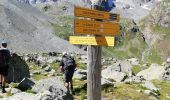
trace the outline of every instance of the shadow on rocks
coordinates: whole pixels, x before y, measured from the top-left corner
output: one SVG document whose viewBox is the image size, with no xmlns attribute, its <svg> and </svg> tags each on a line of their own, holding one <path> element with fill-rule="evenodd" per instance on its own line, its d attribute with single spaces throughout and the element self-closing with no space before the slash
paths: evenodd
<svg viewBox="0 0 170 100">
<path fill-rule="evenodd" d="M 12 82 L 19 82 L 24 78 L 26 78 L 24 77 L 30 78 L 30 76 L 29 67 L 25 61 L 21 59 L 21 57 L 16 54 L 13 54 L 10 62 L 9 67 L 7 79 L 9 83 Z"/>
<path fill-rule="evenodd" d="M 64 98 L 63 96 L 63 100 L 74 100 L 74 98 L 72 94 L 68 93 L 67 94 Z"/>
</svg>

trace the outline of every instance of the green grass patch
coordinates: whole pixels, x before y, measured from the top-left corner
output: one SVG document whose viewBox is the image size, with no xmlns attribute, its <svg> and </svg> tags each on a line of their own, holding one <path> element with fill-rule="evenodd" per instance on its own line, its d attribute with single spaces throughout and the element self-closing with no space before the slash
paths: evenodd
<svg viewBox="0 0 170 100">
<path fill-rule="evenodd" d="M 81 69 L 87 69 L 87 65 L 83 63 L 78 62 L 77 65 L 78 68 Z"/>
<path fill-rule="evenodd" d="M 144 94 L 141 92 L 137 92 L 137 90 L 141 90 L 141 86 L 140 88 L 138 84 L 130 84 L 132 85 L 128 84 L 120 84 L 117 88 L 111 89 L 113 90 L 108 93 L 103 93 L 103 95 L 107 95 L 109 97 L 106 97 L 110 99 L 108 100 L 115 100 L 113 99 L 122 100 L 151 100 L 148 95 Z"/>
<path fill-rule="evenodd" d="M 170 49 L 168 49 L 168 56 L 170 56 Z"/>
<path fill-rule="evenodd" d="M 50 64 L 51 68 L 58 72 L 59 71 L 59 67 L 60 67 L 59 63 L 53 62 L 55 63 L 52 63 Z"/>
<path fill-rule="evenodd" d="M 82 90 L 80 93 L 80 100 L 84 100 L 87 99 L 87 95 L 85 94 L 87 94 L 85 90 Z"/>
<path fill-rule="evenodd" d="M 138 65 L 136 65 L 132 67 L 132 72 L 135 74 L 139 73 L 141 71 L 141 67 Z"/>
<path fill-rule="evenodd" d="M 134 57 L 140 59 L 141 59 L 142 55 L 142 53 L 146 47 L 146 44 L 140 36 L 139 32 L 138 34 L 137 32 L 134 37 L 128 38 L 130 36 L 126 36 L 120 41 L 124 42 L 119 46 L 113 47 L 103 47 L 102 51 L 104 56 L 109 57 L 114 57 L 120 59 L 126 59 Z M 126 34 L 130 34 L 132 33 L 128 33 Z"/>
<path fill-rule="evenodd" d="M 10 91 L 6 93 L 6 96 L 9 97 L 13 95 Z"/>
<path fill-rule="evenodd" d="M 31 71 L 36 70 L 39 68 L 33 63 L 27 62 L 27 64 L 29 67 L 30 72 Z"/>
<path fill-rule="evenodd" d="M 73 33 L 74 29 L 73 31 L 73 21 L 74 23 L 73 17 L 69 16 L 60 16 L 59 18 L 58 16 L 59 23 L 55 24 L 57 23 L 51 23 L 51 25 L 54 29 L 55 33 L 55 35 L 60 37 L 61 38 L 66 39 L 64 40 L 69 40 L 69 36 L 72 35 L 73 35 L 74 31 Z"/>
<path fill-rule="evenodd" d="M 36 75 L 38 74 L 32 76 L 32 78 L 36 80 L 36 81 L 47 78 L 48 76 L 41 74 Z"/>
<path fill-rule="evenodd" d="M 159 89 L 161 96 L 160 94 L 159 100 L 170 100 L 170 98 L 166 98 L 169 97 L 170 97 L 170 81 L 165 81 L 153 80 L 154 85 L 160 89 L 160 91 Z"/>
<path fill-rule="evenodd" d="M 162 27 L 156 24 L 157 25 L 153 25 L 152 27 L 153 31 L 161 34 L 165 34 L 169 36 L 170 36 L 170 28 Z"/>
<path fill-rule="evenodd" d="M 150 63 L 154 63 L 161 64 L 162 62 L 161 56 L 156 48 L 152 48 L 149 54 L 150 55 L 147 55 L 146 61 Z"/>
<path fill-rule="evenodd" d="M 120 50 L 116 48 L 112 47 L 104 47 L 103 46 L 102 51 L 103 56 L 110 57 L 114 57 L 120 59 L 124 59 L 128 58 L 128 54 L 123 50 Z"/>
<path fill-rule="evenodd" d="M 36 92 L 35 92 L 31 89 L 26 90 L 27 94 L 28 93 L 36 94 Z"/>
<path fill-rule="evenodd" d="M 75 80 L 77 79 L 73 80 L 73 91 L 75 92 L 76 96 L 76 97 L 78 100 L 82 100 L 87 99 L 87 81 Z"/>
<path fill-rule="evenodd" d="M 10 87 L 14 88 L 18 88 L 18 84 L 20 83 L 10 83 L 10 85 L 9 83 Z"/>
</svg>

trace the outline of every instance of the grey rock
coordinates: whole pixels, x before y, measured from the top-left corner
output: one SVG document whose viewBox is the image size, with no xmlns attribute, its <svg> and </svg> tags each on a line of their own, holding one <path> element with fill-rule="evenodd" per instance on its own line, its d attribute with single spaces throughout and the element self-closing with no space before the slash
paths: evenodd
<svg viewBox="0 0 170 100">
<path fill-rule="evenodd" d="M 155 85 L 151 82 L 147 81 L 143 84 L 142 85 L 142 86 L 147 88 L 148 89 L 152 91 L 159 91 L 159 89 L 155 87 Z"/>
<path fill-rule="evenodd" d="M 127 73 L 131 72 L 132 68 L 132 66 L 129 61 L 125 60 L 120 63 L 121 68 L 121 72 Z"/>
<path fill-rule="evenodd" d="M 147 69 L 143 70 L 136 75 L 138 76 L 142 76 L 144 79 L 149 80 L 157 79 L 160 80 L 162 79 L 162 75 L 164 71 L 164 67 L 157 64 L 151 64 L 151 66 Z"/>
<path fill-rule="evenodd" d="M 56 71 L 53 69 L 49 72 L 48 77 L 55 76 Z"/>
<path fill-rule="evenodd" d="M 86 60 L 80 60 L 80 63 L 87 64 L 89 62 Z"/>
<path fill-rule="evenodd" d="M 162 77 L 164 81 L 165 80 L 169 81 L 170 79 L 170 64 L 166 64 L 164 70 Z"/>
<path fill-rule="evenodd" d="M 150 94 L 156 97 L 160 96 L 160 94 L 159 89 L 155 87 L 155 85 L 151 82 L 148 81 L 143 84 L 142 85 L 142 86 L 147 88 L 150 92 Z"/>
<path fill-rule="evenodd" d="M 129 4 L 125 4 L 127 5 L 124 5 L 123 9 L 130 9 L 130 5 Z"/>
<path fill-rule="evenodd" d="M 81 59 L 83 60 L 87 60 L 87 55 L 81 55 Z"/>
<path fill-rule="evenodd" d="M 73 77 L 73 79 L 86 80 L 87 78 L 87 70 L 79 69 L 77 69 L 74 74 Z"/>
<path fill-rule="evenodd" d="M 61 80 L 59 78 L 55 77 L 50 77 L 52 78 L 43 79 L 37 82 L 36 85 L 33 86 L 32 90 L 37 93 L 42 93 L 47 90 L 47 91 L 51 92 L 53 99 L 60 97 L 62 97 L 66 96 L 67 89 L 65 87 L 63 82 L 61 82 Z"/>
<path fill-rule="evenodd" d="M 47 72 L 50 72 L 52 70 L 50 65 L 47 66 L 43 69 Z"/>
<path fill-rule="evenodd" d="M 123 82 L 128 83 L 144 83 L 146 80 L 141 76 L 133 76 L 128 78 Z"/>
<path fill-rule="evenodd" d="M 26 78 L 22 78 L 24 79 L 19 83 L 18 88 L 24 91 L 25 90 L 30 89 L 28 88 L 32 88 L 35 83 L 30 79 Z"/>
<path fill-rule="evenodd" d="M 23 92 L 21 90 L 14 88 L 12 88 L 10 93 L 14 95 L 18 93 Z"/>
<path fill-rule="evenodd" d="M 30 76 L 29 67 L 25 61 L 21 59 L 21 57 L 14 53 L 11 58 L 10 62 L 9 67 L 7 78 L 8 82 L 20 82 L 24 77 L 28 77 L 29 79 Z"/>
<path fill-rule="evenodd" d="M 47 62 L 47 63 L 51 63 L 49 64 L 54 63 L 58 60 L 57 59 L 56 57 L 52 57 L 48 59 Z"/>
<path fill-rule="evenodd" d="M 42 73 L 44 71 L 42 70 L 36 70 L 32 72 L 32 74 L 36 74 L 37 75 Z"/>
<path fill-rule="evenodd" d="M 168 58 L 166 62 L 169 63 L 170 63 L 170 58 Z"/>
<path fill-rule="evenodd" d="M 144 90 L 144 93 L 148 95 L 149 95 L 153 92 L 150 90 Z"/>
<path fill-rule="evenodd" d="M 166 96 L 167 99 L 170 99 L 170 96 Z"/>
<path fill-rule="evenodd" d="M 134 58 L 129 59 L 127 60 L 130 61 L 131 64 L 134 65 L 139 65 L 139 63 L 138 59 Z"/>
<path fill-rule="evenodd" d="M 50 69 L 52 70 L 48 73 L 52 74 L 55 74 L 56 71 L 53 69 Z"/>
<path fill-rule="evenodd" d="M 104 87 L 113 85 L 114 84 L 110 81 L 104 78 L 101 78 L 101 86 Z"/>
<path fill-rule="evenodd" d="M 46 58 L 41 55 L 40 54 L 36 60 L 36 62 L 39 62 L 41 64 L 46 62 Z"/>
<path fill-rule="evenodd" d="M 43 92 L 36 94 L 36 96 L 37 100 L 54 100 L 54 99 L 51 92 L 47 90 L 44 90 Z"/>
<path fill-rule="evenodd" d="M 125 80 L 127 76 L 126 74 L 122 72 L 118 72 L 113 70 L 108 69 L 104 69 L 103 71 L 102 69 L 102 76 L 103 78 L 110 79 L 116 82 L 120 82 Z"/>
<path fill-rule="evenodd" d="M 121 72 L 121 67 L 120 62 L 116 62 L 116 63 L 106 68 L 109 70 L 113 70 L 116 71 Z"/>
<path fill-rule="evenodd" d="M 18 93 L 14 95 L 9 97 L 8 99 L 7 97 L 7 100 L 39 100 L 37 99 L 36 99 L 34 94 L 30 93 L 23 92 L 19 93 Z M 23 99 L 23 98 L 24 98 L 25 99 Z"/>
</svg>

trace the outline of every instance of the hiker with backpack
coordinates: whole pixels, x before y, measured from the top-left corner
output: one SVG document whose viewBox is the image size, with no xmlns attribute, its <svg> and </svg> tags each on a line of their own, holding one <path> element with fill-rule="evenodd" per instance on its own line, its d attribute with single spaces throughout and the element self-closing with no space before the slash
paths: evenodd
<svg viewBox="0 0 170 100">
<path fill-rule="evenodd" d="M 10 52 L 7 48 L 7 42 L 2 41 L 4 42 L 1 43 L 0 54 L 0 84 L 2 88 L 2 91 L 3 93 L 7 92 L 5 91 L 6 77 L 8 74 L 8 70 L 9 66 L 8 65 L 10 58 L 11 57 Z"/>
<path fill-rule="evenodd" d="M 65 86 L 67 89 L 68 93 L 71 92 L 72 94 L 73 90 L 73 83 L 72 78 L 76 67 L 76 63 L 73 57 L 71 57 L 68 53 L 64 52 L 62 58 L 62 60 L 60 62 L 60 66 L 61 70 L 64 74 Z"/>
</svg>

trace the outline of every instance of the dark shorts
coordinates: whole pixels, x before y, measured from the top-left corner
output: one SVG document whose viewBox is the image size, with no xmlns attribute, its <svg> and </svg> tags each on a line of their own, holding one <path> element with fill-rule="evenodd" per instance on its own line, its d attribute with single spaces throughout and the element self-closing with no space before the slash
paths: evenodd
<svg viewBox="0 0 170 100">
<path fill-rule="evenodd" d="M 67 83 L 72 81 L 73 73 L 74 75 L 74 70 L 65 70 L 64 73 L 64 78 L 66 83 L 67 81 Z"/>
<path fill-rule="evenodd" d="M 8 75 L 8 72 L 9 66 L 3 66 L 5 67 L 0 67 L 0 74 L 6 76 Z"/>
</svg>

